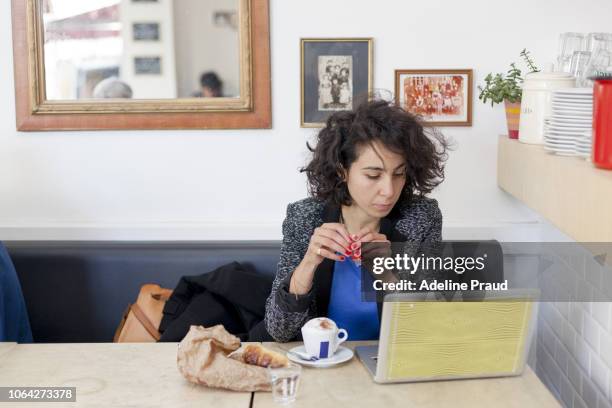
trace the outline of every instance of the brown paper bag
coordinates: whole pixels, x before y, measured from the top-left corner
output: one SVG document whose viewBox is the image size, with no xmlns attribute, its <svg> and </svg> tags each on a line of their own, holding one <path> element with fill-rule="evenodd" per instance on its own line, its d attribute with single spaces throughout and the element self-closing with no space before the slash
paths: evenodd
<svg viewBox="0 0 612 408">
<path fill-rule="evenodd" d="M 239 349 L 240 345 L 240 340 L 226 331 L 222 325 L 207 328 L 192 325 L 188 333 L 179 344 L 177 356 L 177 363 L 179 371 L 188 381 L 212 387 L 238 391 L 270 391 L 271 387 L 267 375 L 267 370 L 262 367 L 247 364 L 242 362 L 240 352 L 234 353 L 230 358 L 229 354 Z"/>
</svg>

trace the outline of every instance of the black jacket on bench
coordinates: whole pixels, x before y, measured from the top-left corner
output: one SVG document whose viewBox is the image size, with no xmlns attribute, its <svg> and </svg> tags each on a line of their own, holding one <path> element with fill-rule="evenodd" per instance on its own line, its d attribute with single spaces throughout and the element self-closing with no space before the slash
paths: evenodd
<svg viewBox="0 0 612 408">
<path fill-rule="evenodd" d="M 237 336 L 243 341 L 273 341 L 266 331 L 263 322 L 265 311 L 265 302 L 271 290 L 272 278 L 257 272 L 251 265 L 232 262 L 202 275 L 182 277 L 164 308 L 162 320 L 160 324 L 161 342 L 174 342 L 181 341 L 188 331 L 191 325 L 201 325 L 207 327 L 222 324 L 227 331 Z"/>
</svg>

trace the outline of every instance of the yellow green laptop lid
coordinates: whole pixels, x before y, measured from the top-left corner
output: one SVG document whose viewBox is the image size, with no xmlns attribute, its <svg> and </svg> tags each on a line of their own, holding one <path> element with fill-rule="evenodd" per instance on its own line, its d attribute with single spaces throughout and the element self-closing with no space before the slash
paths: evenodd
<svg viewBox="0 0 612 408">
<path fill-rule="evenodd" d="M 463 302 L 427 301 L 414 301 L 415 295 L 390 295 L 385 300 L 380 339 L 376 381 L 383 382 L 416 381 L 517 375 L 522 372 L 526 359 L 533 330 L 537 304 L 534 300 L 535 292 L 508 293 L 502 296 L 488 293 L 484 300 Z"/>
</svg>

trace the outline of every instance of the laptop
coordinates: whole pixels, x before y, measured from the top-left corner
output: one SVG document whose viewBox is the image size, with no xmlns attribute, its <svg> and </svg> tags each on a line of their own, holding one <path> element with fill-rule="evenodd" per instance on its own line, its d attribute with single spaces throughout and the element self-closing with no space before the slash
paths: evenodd
<svg viewBox="0 0 612 408">
<path fill-rule="evenodd" d="M 358 357 L 378 383 L 390 383 L 456 379 L 513 376 L 522 375 L 535 329 L 539 290 L 509 290 L 504 292 L 492 291 L 479 292 L 478 301 L 431 301 L 432 293 L 401 293 L 387 294 L 384 299 L 380 335 L 378 345 L 355 347 Z"/>
</svg>

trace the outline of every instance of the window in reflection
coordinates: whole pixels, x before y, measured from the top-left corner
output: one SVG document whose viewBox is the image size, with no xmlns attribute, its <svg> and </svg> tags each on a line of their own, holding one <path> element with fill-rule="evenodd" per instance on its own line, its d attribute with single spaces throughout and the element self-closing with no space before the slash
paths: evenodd
<svg viewBox="0 0 612 408">
<path fill-rule="evenodd" d="M 239 97 L 239 44 L 237 16 L 238 0 L 43 0 L 45 70 L 47 100 L 67 100 L 97 98 L 169 99 L 196 97 Z"/>
</svg>

